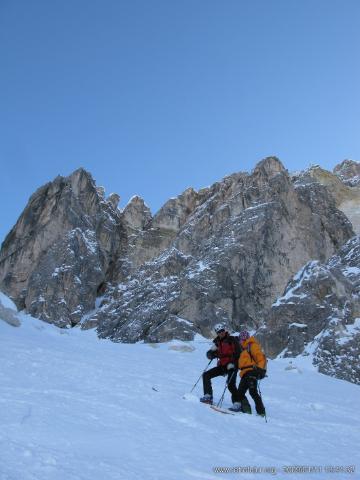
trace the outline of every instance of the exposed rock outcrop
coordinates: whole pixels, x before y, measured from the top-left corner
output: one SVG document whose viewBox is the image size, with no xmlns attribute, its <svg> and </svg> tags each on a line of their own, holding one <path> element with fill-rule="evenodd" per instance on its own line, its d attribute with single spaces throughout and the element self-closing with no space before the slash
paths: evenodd
<svg viewBox="0 0 360 480">
<path fill-rule="evenodd" d="M 320 166 L 316 165 L 301 173 L 295 177 L 295 183 L 299 184 L 316 182 L 326 186 L 328 191 L 334 198 L 337 208 L 345 213 L 351 222 L 356 233 L 360 234 L 360 177 L 358 176 L 360 171 L 360 163 L 349 161 L 345 161 L 334 168 L 334 174 L 321 168 Z"/>
<path fill-rule="evenodd" d="M 347 185 L 352 187 L 356 186 L 360 186 L 360 163 L 352 160 L 345 160 L 334 168 L 334 173 Z"/>
<path fill-rule="evenodd" d="M 18 327 L 21 323 L 18 317 L 16 308 L 14 304 L 4 295 L 0 292 L 0 321 L 3 321 L 14 327 Z"/>
<path fill-rule="evenodd" d="M 134 237 L 121 258 L 121 266 L 127 266 L 127 276 L 118 277 L 121 283 L 107 292 L 101 307 L 83 323 L 97 326 L 99 335 L 118 341 L 160 341 L 173 335 L 188 339 L 198 332 L 209 336 L 212 325 L 222 319 L 235 329 L 248 326 L 255 328 L 261 325 L 266 311 L 283 290 L 287 281 L 306 261 L 314 258 L 324 261 L 336 251 L 354 233 L 348 219 L 336 208 L 334 200 L 325 187 L 317 182 L 295 185 L 279 160 L 272 156 L 259 163 L 251 174 L 239 173 L 230 176 L 208 188 L 198 192 L 189 189 L 176 199 L 170 200 L 139 235 Z M 144 243 L 157 248 L 151 250 Z M 154 239 L 163 238 L 162 244 Z M 155 250 L 162 246 L 161 254 Z M 124 267 L 116 270 L 124 271 Z"/>
<path fill-rule="evenodd" d="M 31 197 L 27 206 L 14 227 L 5 239 L 0 252 L 0 281 L 1 289 L 12 298 L 20 309 L 24 308 L 32 315 L 59 326 L 71 326 L 77 324 L 85 312 L 93 308 L 98 289 L 104 281 L 120 241 L 120 221 L 119 212 L 113 208 L 112 203 L 104 201 L 102 192 L 97 190 L 90 174 L 80 168 L 67 178 L 59 177 L 37 190 Z"/>
<path fill-rule="evenodd" d="M 151 211 L 142 198 L 138 196 L 133 196 L 130 200 L 128 204 L 125 208 L 123 212 L 123 217 L 126 224 L 130 229 L 143 230 L 145 226 L 149 224 L 152 218 Z"/>
<path fill-rule="evenodd" d="M 325 263 L 317 261 L 312 261 L 305 265 L 293 278 L 288 284 L 283 295 L 273 304 L 266 323 L 258 332 L 258 336 L 264 345 L 268 354 L 273 357 L 281 353 L 285 356 L 293 357 L 302 354 L 314 353 L 314 362 L 321 372 L 360 384 L 360 237 L 356 236 L 347 242 L 339 251 Z"/>
</svg>

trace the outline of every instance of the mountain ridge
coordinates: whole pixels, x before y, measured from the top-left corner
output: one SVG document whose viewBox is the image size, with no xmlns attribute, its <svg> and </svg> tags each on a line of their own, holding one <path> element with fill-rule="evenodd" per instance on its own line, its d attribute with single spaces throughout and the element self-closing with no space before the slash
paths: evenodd
<svg viewBox="0 0 360 480">
<path fill-rule="evenodd" d="M 283 293 L 290 278 L 309 261 L 325 262 L 356 234 L 351 221 L 360 205 L 359 188 L 351 179 L 349 172 L 357 173 L 357 164 L 346 162 L 336 168 L 336 174 L 314 167 L 291 176 L 277 157 L 266 157 L 250 172 L 234 173 L 208 187 L 196 191 L 190 187 L 176 197 L 170 199 L 153 215 L 141 196 L 134 196 L 122 210 L 118 208 L 119 194 L 112 194 L 106 199 L 104 189 L 96 186 L 91 174 L 80 168 L 67 177 L 58 177 L 37 190 L 3 243 L 0 253 L 0 288 L 13 299 L 18 307 L 43 320 L 65 328 L 81 324 L 82 328 L 96 328 L 99 336 L 122 342 L 146 341 L 151 342 L 166 341 L 173 338 L 192 339 L 197 332 L 209 337 L 213 325 L 222 320 L 233 330 L 244 328 L 259 329 L 265 325 L 273 304 Z M 342 210 L 344 200 L 351 201 L 353 206 L 348 218 Z"/>
</svg>

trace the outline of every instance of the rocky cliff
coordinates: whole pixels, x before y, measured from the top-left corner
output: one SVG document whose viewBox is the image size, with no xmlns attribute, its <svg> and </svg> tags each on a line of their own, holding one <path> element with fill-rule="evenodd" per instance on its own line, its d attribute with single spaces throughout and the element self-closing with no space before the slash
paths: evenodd
<svg viewBox="0 0 360 480">
<path fill-rule="evenodd" d="M 356 186 L 360 186 L 360 163 L 352 160 L 345 160 L 335 167 L 333 173 L 339 177 L 343 182 L 345 184 L 352 187 Z"/>
<path fill-rule="evenodd" d="M 263 325 L 274 302 L 283 292 L 289 279 L 308 261 L 324 262 L 355 234 L 352 224 L 341 209 L 343 187 L 356 205 L 356 186 L 349 186 L 349 171 L 344 185 L 342 177 L 346 173 L 330 174 L 332 182 L 326 181 L 314 169 L 291 176 L 277 158 L 269 157 L 259 163 L 251 173 L 243 172 L 233 174 L 207 188 L 197 191 L 190 188 L 177 197 L 171 199 L 153 216 L 142 198 L 134 196 L 123 210 L 118 209 L 119 195 L 113 194 L 105 198 L 104 189 L 96 186 L 90 174 L 81 168 L 68 177 L 59 177 L 34 193 L 20 218 L 3 243 L 0 254 L 0 288 L 14 300 L 19 308 L 24 308 L 33 315 L 61 326 L 72 326 L 80 324 L 82 328 L 96 328 L 100 337 L 109 337 L 115 341 L 163 341 L 173 338 L 191 339 L 198 332 L 207 336 L 215 322 L 223 319 L 234 331 L 244 327 L 258 329 Z M 267 348 L 272 352 L 278 351 L 276 340 Z"/>
<path fill-rule="evenodd" d="M 317 165 L 311 167 L 307 170 L 298 174 L 293 177 L 295 184 L 304 184 L 319 183 L 325 186 L 335 201 L 336 207 L 344 213 L 350 220 L 356 233 L 360 234 L 360 164 L 353 161 L 346 160 L 336 167 L 332 173 L 323 169 Z"/>
<path fill-rule="evenodd" d="M 290 357 L 313 354 L 315 363 L 321 372 L 360 384 L 360 237 L 356 236 L 350 240 L 333 256 L 325 264 L 315 260 L 307 263 L 289 282 L 283 295 L 273 304 L 265 325 L 258 331 L 258 335 L 269 354 L 274 357 L 279 354 Z"/>
<path fill-rule="evenodd" d="M 67 178 L 59 177 L 42 187 L 32 195 L 27 206 L 14 227 L 3 242 L 0 254 L 0 288 L 14 300 L 18 308 L 25 309 L 34 316 L 63 327 L 76 325 L 85 313 L 93 308 L 98 292 L 109 273 L 121 237 L 119 213 L 111 201 L 106 201 L 101 189 L 97 189 L 90 175 L 84 169 L 79 169 Z"/>
<path fill-rule="evenodd" d="M 102 306 L 85 321 L 84 325 L 97 326 L 99 334 L 117 340 L 135 341 L 139 340 L 158 341 L 175 337 L 192 338 L 196 331 L 209 336 L 212 325 L 222 319 L 234 329 L 246 327 L 257 328 L 262 324 L 265 312 L 282 292 L 288 279 L 308 260 L 315 258 L 324 261 L 354 234 L 350 222 L 336 207 L 334 199 L 322 185 L 316 182 L 295 185 L 288 173 L 276 158 L 268 158 L 258 164 L 252 173 L 240 173 L 229 176 L 211 187 L 197 192 L 189 189 L 176 199 L 171 199 L 147 225 L 145 229 L 138 232 L 119 260 L 120 283 L 113 285 L 103 300 Z"/>
</svg>

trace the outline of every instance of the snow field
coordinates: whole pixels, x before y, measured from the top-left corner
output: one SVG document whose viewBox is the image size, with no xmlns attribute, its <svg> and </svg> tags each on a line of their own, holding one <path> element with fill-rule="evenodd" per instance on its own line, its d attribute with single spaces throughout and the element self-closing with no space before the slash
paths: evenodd
<svg viewBox="0 0 360 480">
<path fill-rule="evenodd" d="M 205 353 L 211 342 L 199 337 L 193 342 L 172 342 L 164 344 L 119 344 L 97 339 L 94 331 L 62 330 L 21 314 L 22 325 L 18 329 L 0 321 L 0 406 L 1 418 L 0 441 L 0 480 L 68 480 L 177 479 L 259 479 L 275 477 L 293 479 L 360 479 L 359 453 L 360 427 L 359 411 L 360 399 L 360 386 L 319 374 L 310 365 L 309 358 L 292 360 L 282 359 L 269 362 L 269 377 L 260 383 L 269 423 L 259 416 L 239 414 L 235 416 L 221 414 L 198 402 L 198 398 L 202 393 L 201 380 L 193 393 L 188 394 L 207 363 Z M 284 473 L 283 466 L 307 466 L 355 466 L 355 473 Z M 215 473 L 214 467 L 242 467 L 272 467 L 277 473 Z M 225 384 L 225 377 L 213 379 L 215 399 L 220 398 Z M 230 394 L 226 392 L 224 406 L 230 406 Z"/>
</svg>

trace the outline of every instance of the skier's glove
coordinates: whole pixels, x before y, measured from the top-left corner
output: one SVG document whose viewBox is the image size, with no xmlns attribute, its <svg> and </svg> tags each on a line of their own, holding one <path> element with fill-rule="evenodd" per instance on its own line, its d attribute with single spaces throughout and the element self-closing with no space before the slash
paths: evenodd
<svg viewBox="0 0 360 480">
<path fill-rule="evenodd" d="M 212 350 L 208 350 L 206 354 L 206 355 L 209 360 L 214 360 L 212 359 L 216 358 L 217 355 L 215 354 L 217 353 Z"/>
<path fill-rule="evenodd" d="M 253 366 L 253 372 L 259 380 L 265 378 L 266 374 L 266 370 L 256 366 Z"/>
<path fill-rule="evenodd" d="M 228 371 L 234 369 L 235 367 L 236 366 L 232 363 L 228 363 L 230 364 L 227 364 L 227 369 Z"/>
</svg>

